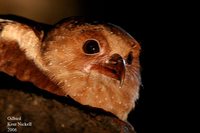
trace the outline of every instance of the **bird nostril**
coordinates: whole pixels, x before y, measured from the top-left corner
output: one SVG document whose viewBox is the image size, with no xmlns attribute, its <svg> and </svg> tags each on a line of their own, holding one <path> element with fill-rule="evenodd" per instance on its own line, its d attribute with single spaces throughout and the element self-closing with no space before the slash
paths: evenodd
<svg viewBox="0 0 200 133">
<path fill-rule="evenodd" d="M 109 62 L 111 64 L 115 65 L 119 63 L 119 62 L 123 62 L 123 58 L 118 54 L 113 54 L 110 59 Z"/>
</svg>

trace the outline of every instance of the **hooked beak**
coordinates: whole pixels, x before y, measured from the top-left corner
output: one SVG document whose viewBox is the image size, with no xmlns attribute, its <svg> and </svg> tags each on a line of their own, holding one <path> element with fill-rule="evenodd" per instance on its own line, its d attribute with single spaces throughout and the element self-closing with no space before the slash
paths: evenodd
<svg viewBox="0 0 200 133">
<path fill-rule="evenodd" d="M 110 59 L 105 62 L 107 63 L 104 63 L 98 67 L 98 71 L 103 74 L 112 78 L 119 80 L 121 85 L 123 84 L 125 76 L 125 62 L 122 57 L 118 54 L 113 54 L 110 58 Z"/>
</svg>

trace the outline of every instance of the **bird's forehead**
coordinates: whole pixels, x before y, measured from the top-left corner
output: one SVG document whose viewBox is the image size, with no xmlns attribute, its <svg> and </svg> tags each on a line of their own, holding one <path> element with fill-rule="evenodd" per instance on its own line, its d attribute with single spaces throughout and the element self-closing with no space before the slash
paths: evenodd
<svg viewBox="0 0 200 133">
<path fill-rule="evenodd" d="M 110 48 L 113 53 L 117 53 L 119 52 L 124 55 L 125 54 L 127 54 L 133 47 L 136 43 L 134 39 L 124 31 L 117 27 L 114 27 L 110 25 L 100 24 L 96 25 L 83 25 L 75 28 L 77 29 L 73 31 L 75 32 L 82 35 L 84 37 L 90 37 L 95 39 L 96 38 L 105 39 L 108 44 Z"/>
<path fill-rule="evenodd" d="M 111 52 L 110 54 L 118 53 L 119 54 L 122 56 L 127 56 L 128 53 L 132 50 L 134 50 L 134 47 L 138 45 L 137 41 L 124 30 L 121 28 L 115 25 L 108 23 L 89 23 L 85 21 L 80 21 L 82 22 L 77 21 L 73 20 L 75 21 L 65 21 L 59 29 L 63 32 L 60 33 L 64 36 L 78 40 L 81 42 L 88 39 L 94 39 L 99 41 L 100 42 L 107 42 L 107 44 L 106 44 L 109 48 Z"/>
<path fill-rule="evenodd" d="M 110 50 L 111 48 L 111 53 L 110 53 L 111 55 L 115 53 L 117 53 L 121 55 L 121 56 L 125 56 L 132 50 L 133 46 L 135 43 L 132 37 L 131 39 L 131 36 L 128 36 L 125 32 L 125 31 L 123 32 L 119 30 L 121 29 L 109 29 L 104 31 L 104 35 L 106 36 L 107 41 L 109 44 Z"/>
</svg>

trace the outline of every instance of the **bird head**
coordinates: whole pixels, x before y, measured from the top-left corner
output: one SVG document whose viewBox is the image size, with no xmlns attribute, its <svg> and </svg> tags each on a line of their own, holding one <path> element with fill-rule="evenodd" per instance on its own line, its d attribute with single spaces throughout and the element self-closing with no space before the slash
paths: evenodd
<svg viewBox="0 0 200 133">
<path fill-rule="evenodd" d="M 135 107 L 135 101 L 138 97 L 138 93 L 140 84 L 140 75 L 139 68 L 140 70 L 139 60 L 140 46 L 137 41 L 121 28 L 115 25 L 108 23 L 101 23 L 94 21 L 90 21 L 75 17 L 59 22 L 52 31 L 49 32 L 43 42 L 42 55 L 49 74 L 52 80 L 62 89 L 63 95 L 69 96 L 81 104 L 104 109 L 105 110 L 111 112 L 123 120 L 127 119 L 127 115 Z"/>
</svg>

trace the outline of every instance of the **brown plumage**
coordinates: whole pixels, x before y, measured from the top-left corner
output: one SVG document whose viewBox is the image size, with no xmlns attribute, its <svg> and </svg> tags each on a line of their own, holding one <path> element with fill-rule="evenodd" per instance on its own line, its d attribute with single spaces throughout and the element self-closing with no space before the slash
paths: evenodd
<svg viewBox="0 0 200 133">
<path fill-rule="evenodd" d="M 60 22 L 47 32 L 43 30 L 36 30 L 36 28 L 16 21 L 0 19 L 0 70 L 10 75 L 14 76 L 23 81 L 30 81 L 38 87 L 59 95 L 69 96 L 78 102 L 84 105 L 89 105 L 93 107 L 101 108 L 114 114 L 123 120 L 126 120 L 128 114 L 134 107 L 135 101 L 138 97 L 139 85 L 140 87 L 139 59 L 140 47 L 136 40 L 120 28 L 112 24 L 104 23 L 98 23 L 94 21 L 88 21 L 82 18 L 76 17 L 71 17 Z"/>
</svg>

